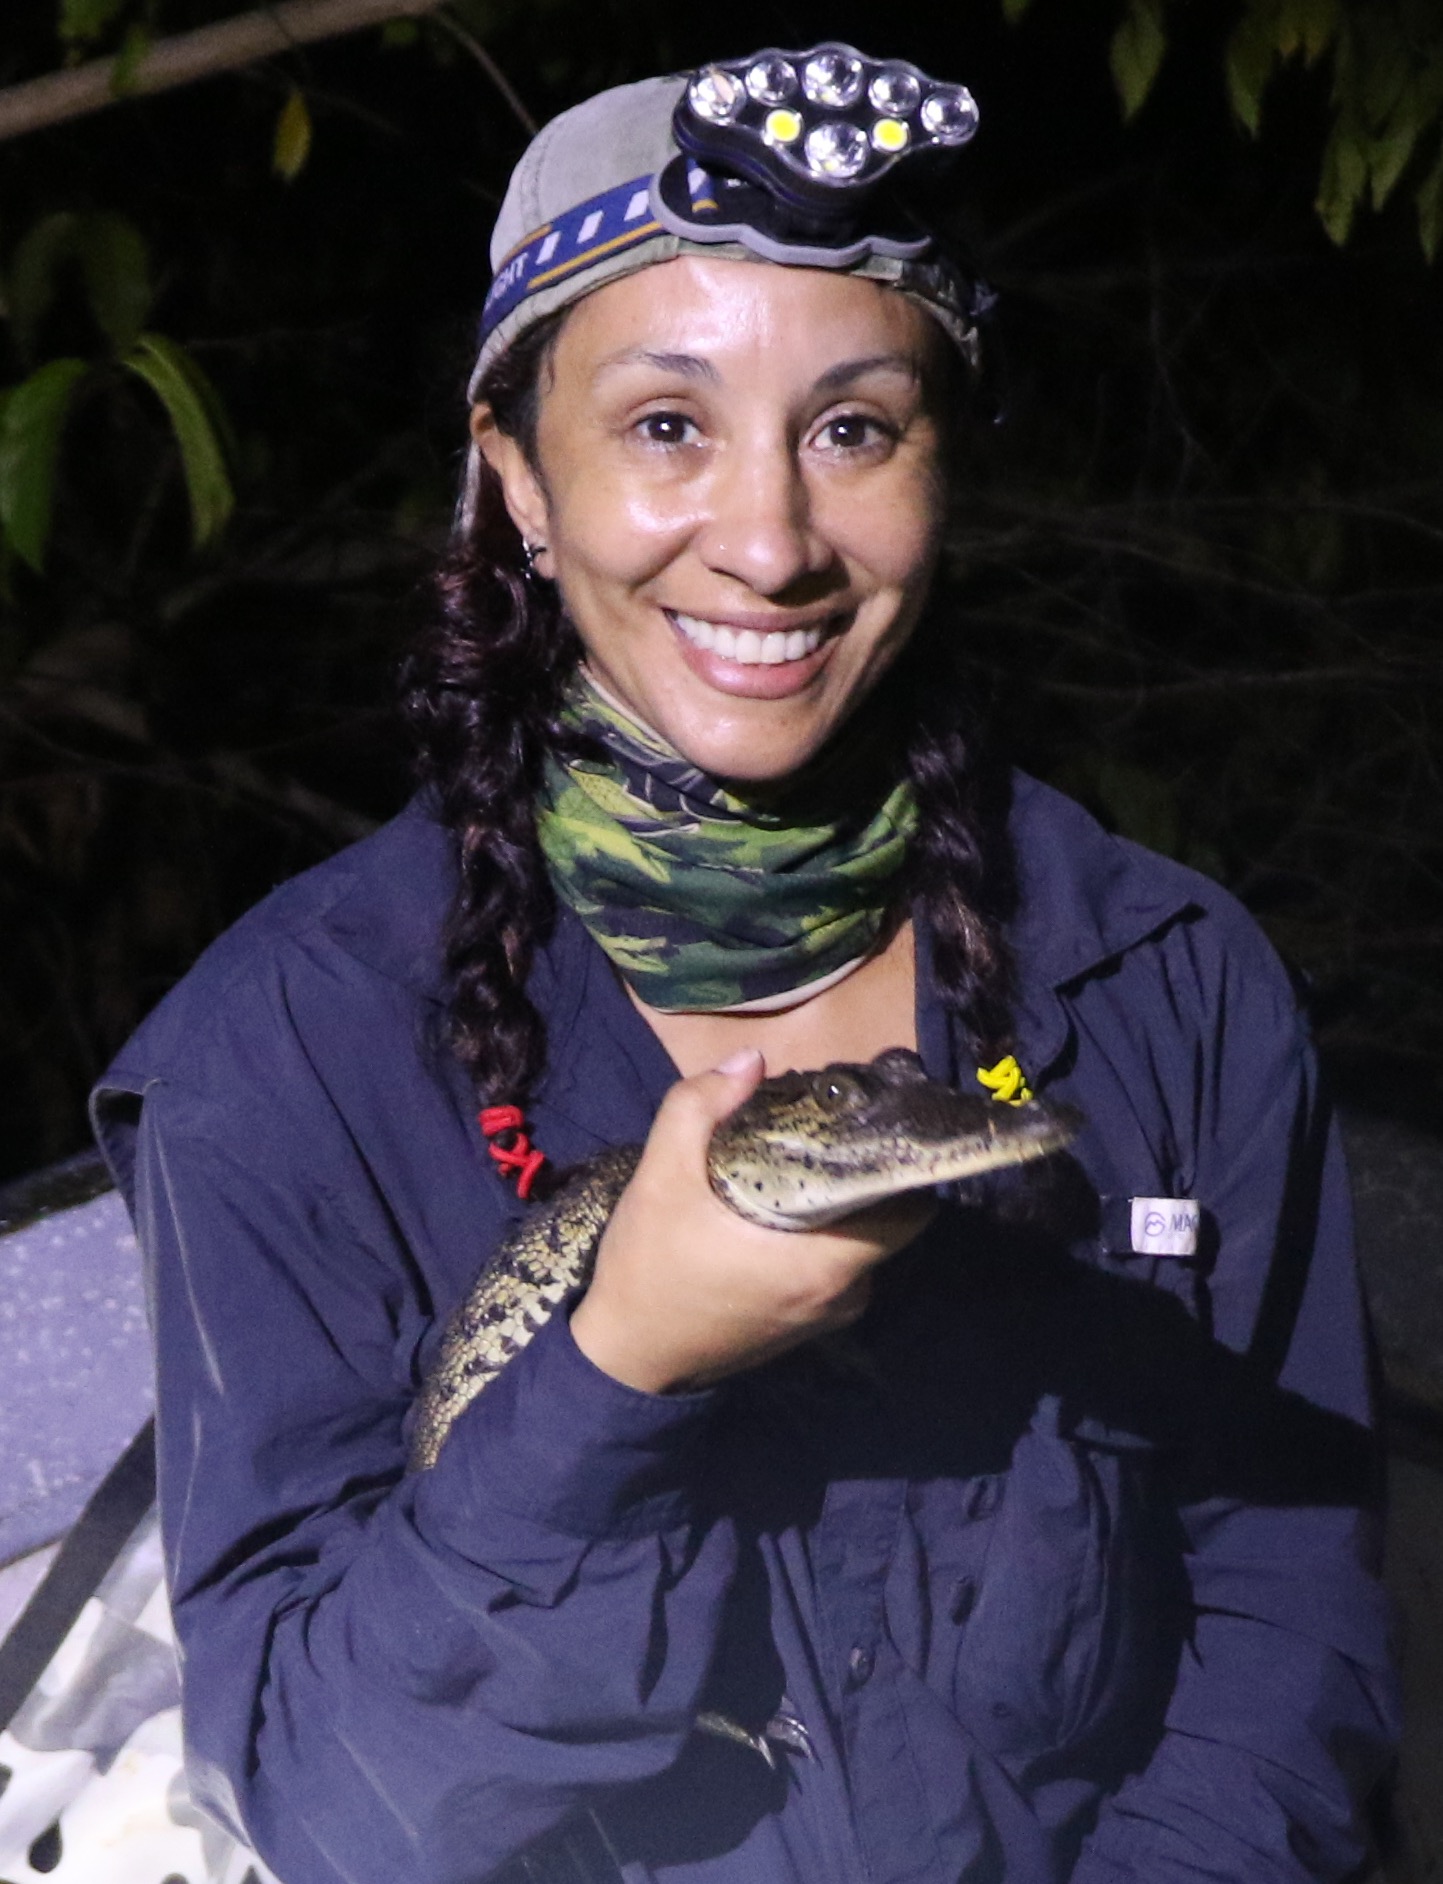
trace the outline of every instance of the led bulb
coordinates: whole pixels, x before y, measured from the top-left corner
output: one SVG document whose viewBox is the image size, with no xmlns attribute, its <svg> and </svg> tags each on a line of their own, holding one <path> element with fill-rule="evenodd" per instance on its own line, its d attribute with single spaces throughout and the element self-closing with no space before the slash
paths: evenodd
<svg viewBox="0 0 1443 1884">
<path fill-rule="evenodd" d="M 969 140 L 978 128 L 979 112 L 970 92 L 961 87 L 938 89 L 927 97 L 921 108 L 921 118 L 924 128 L 941 143 L 959 145 Z"/>
<path fill-rule="evenodd" d="M 860 60 L 838 49 L 822 49 L 808 61 L 803 74 L 803 89 L 810 102 L 834 109 L 843 109 L 854 103 L 861 92 L 864 74 Z"/>
<path fill-rule="evenodd" d="M 714 65 L 702 71 L 690 84 L 688 96 L 691 107 L 698 117 L 712 123 L 726 123 L 738 116 L 746 102 L 746 93 L 741 81 L 734 74 Z"/>
<path fill-rule="evenodd" d="M 795 143 L 802 133 L 803 121 L 799 113 L 792 109 L 778 108 L 769 112 L 764 122 L 762 133 L 765 142 L 774 146 L 787 146 Z"/>
<path fill-rule="evenodd" d="M 759 59 L 746 74 L 746 89 L 753 99 L 764 105 L 781 105 L 796 92 L 798 82 L 794 68 L 784 58 L 773 56 Z"/>
<path fill-rule="evenodd" d="M 866 163 L 868 155 L 868 139 L 861 130 L 846 121 L 826 123 L 816 127 L 807 136 L 805 147 L 808 165 L 813 172 L 826 177 L 845 179 L 855 177 Z"/>
<path fill-rule="evenodd" d="M 899 154 L 909 146 L 911 133 L 906 123 L 895 117 L 882 117 L 873 122 L 870 132 L 871 143 L 876 150 L 888 156 Z"/>
<path fill-rule="evenodd" d="M 921 98 L 921 84 L 915 75 L 904 70 L 895 69 L 881 71 L 873 80 L 869 89 L 869 100 L 877 111 L 898 118 L 906 116 L 915 110 Z"/>
</svg>

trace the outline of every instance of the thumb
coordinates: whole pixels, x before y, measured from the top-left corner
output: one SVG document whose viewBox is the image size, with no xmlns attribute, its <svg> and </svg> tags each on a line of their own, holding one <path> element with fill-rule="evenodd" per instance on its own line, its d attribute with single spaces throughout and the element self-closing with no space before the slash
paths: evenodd
<svg viewBox="0 0 1443 1884">
<path fill-rule="evenodd" d="M 758 1047 L 745 1047 L 734 1052 L 710 1071 L 695 1077 L 695 1083 L 703 1092 L 714 1124 L 750 1097 L 765 1076 L 766 1070 L 764 1055 Z"/>
<path fill-rule="evenodd" d="M 669 1115 L 668 1127 L 686 1137 L 696 1137 L 704 1147 L 715 1125 L 751 1095 L 765 1075 L 765 1059 L 760 1049 L 746 1048 L 734 1053 L 713 1069 L 677 1083 L 666 1097 L 661 1110 Z"/>
</svg>

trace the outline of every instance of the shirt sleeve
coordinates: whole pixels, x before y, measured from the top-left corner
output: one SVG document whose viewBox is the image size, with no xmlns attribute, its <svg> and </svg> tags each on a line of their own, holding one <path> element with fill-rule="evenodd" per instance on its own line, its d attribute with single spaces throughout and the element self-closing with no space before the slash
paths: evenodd
<svg viewBox="0 0 1443 1884">
<path fill-rule="evenodd" d="M 458 1420 L 431 1471 L 405 1475 L 403 1432 L 419 1290 L 400 1250 L 356 1226 L 348 1190 L 366 1185 L 359 1162 L 350 1180 L 278 1093 L 271 1108 L 212 1103 L 162 1081 L 148 1086 L 131 1142 L 135 1215 L 149 1270 L 158 1357 L 159 1488 L 174 1612 L 183 1658 L 188 1767 L 200 1800 L 244 1834 L 288 1884 L 475 1884 L 584 1804 L 595 1790 L 648 1776 L 671 1764 L 691 1729 L 732 1565 L 731 1534 L 699 1517 L 689 1494 L 710 1424 L 713 1395 L 642 1395 L 602 1374 L 579 1352 L 559 1314 Z"/>
<path fill-rule="evenodd" d="M 1350 1876 L 1367 1854 L 1362 1804 L 1396 1746 L 1398 1703 L 1387 1643 L 1389 1616 L 1379 1581 L 1379 1467 L 1371 1435 L 1370 1352 L 1353 1258 L 1351 1211 L 1338 1134 L 1319 1092 L 1315 1060 L 1281 966 L 1249 923 L 1217 968 L 1193 959 L 1175 975 L 1200 1036 L 1191 1095 L 1196 1195 L 1212 1219 L 1217 1241 L 1206 1297 L 1228 1402 L 1226 1450 L 1250 1465 L 1246 1496 L 1214 1457 L 1178 1446 L 1178 1485 L 1193 1617 L 1160 1743 L 1148 1764 L 1107 1801 L 1073 1875 L 1073 1884 L 1308 1884 Z M 1325 1413 L 1309 1442 L 1308 1408 Z M 1269 1437 L 1270 1407 L 1282 1416 Z"/>
</svg>

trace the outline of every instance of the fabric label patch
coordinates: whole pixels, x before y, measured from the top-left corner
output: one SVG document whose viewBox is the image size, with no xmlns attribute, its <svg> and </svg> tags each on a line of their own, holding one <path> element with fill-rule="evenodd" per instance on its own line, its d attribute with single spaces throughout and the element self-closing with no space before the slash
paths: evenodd
<svg viewBox="0 0 1443 1884">
<path fill-rule="evenodd" d="M 1134 1197 L 1130 1201 L 1131 1247 L 1135 1253 L 1176 1257 L 1191 1257 L 1197 1253 L 1200 1212 L 1198 1201 L 1189 1199 Z"/>
</svg>

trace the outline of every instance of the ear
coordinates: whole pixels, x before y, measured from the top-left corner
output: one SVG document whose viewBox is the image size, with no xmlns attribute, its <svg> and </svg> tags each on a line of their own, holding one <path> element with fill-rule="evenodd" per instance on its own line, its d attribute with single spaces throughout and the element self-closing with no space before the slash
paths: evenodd
<svg viewBox="0 0 1443 1884">
<path fill-rule="evenodd" d="M 470 425 L 473 441 L 483 457 L 500 480 L 507 509 L 524 542 L 535 546 L 549 543 L 549 509 L 543 487 L 517 441 L 500 430 L 489 405 L 480 403 L 472 407 Z"/>
</svg>

